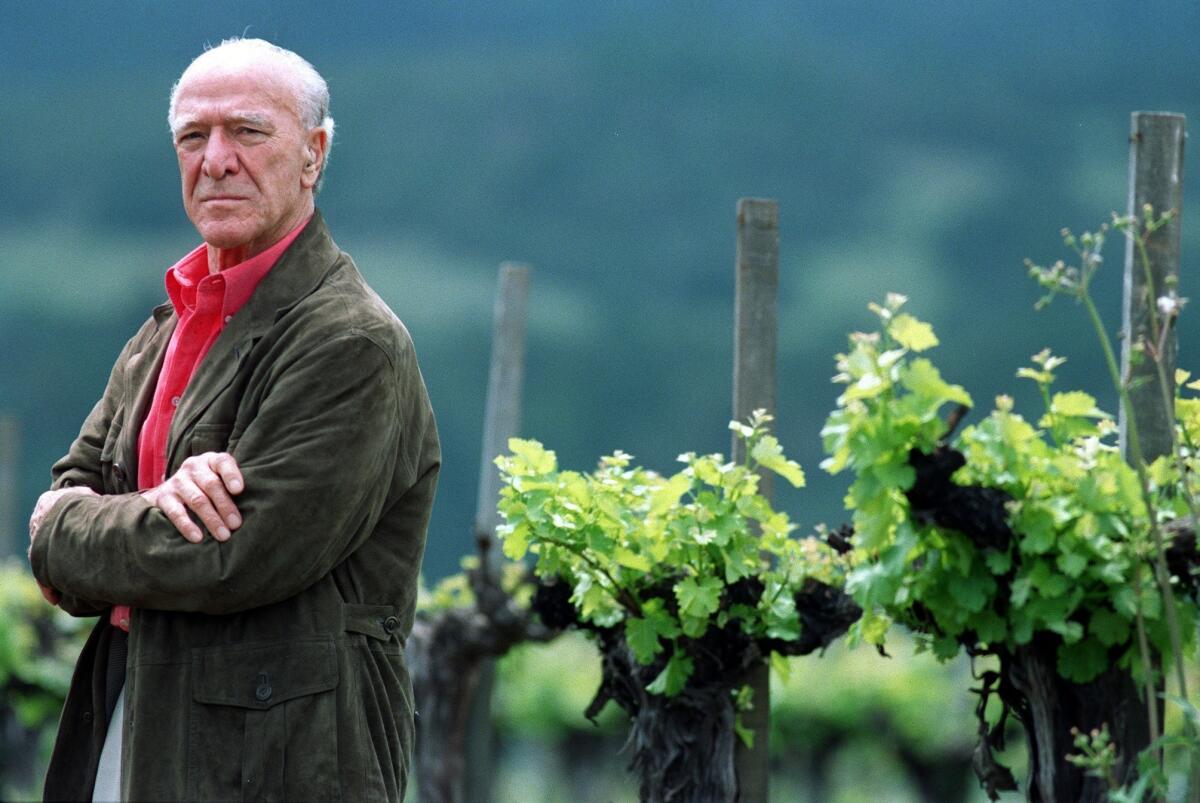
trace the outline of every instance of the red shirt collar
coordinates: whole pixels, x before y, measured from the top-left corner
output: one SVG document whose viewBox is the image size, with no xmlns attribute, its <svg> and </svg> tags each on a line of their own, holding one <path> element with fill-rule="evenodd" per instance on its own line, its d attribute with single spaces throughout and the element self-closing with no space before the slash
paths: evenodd
<svg viewBox="0 0 1200 803">
<path fill-rule="evenodd" d="M 242 262 L 214 274 L 209 273 L 207 245 L 202 243 L 168 270 L 165 278 L 166 290 L 178 317 L 182 317 L 187 312 L 213 313 L 219 304 L 221 315 L 226 318 L 235 315 L 248 300 L 257 286 L 309 222 L 311 216 L 268 249 Z"/>
</svg>

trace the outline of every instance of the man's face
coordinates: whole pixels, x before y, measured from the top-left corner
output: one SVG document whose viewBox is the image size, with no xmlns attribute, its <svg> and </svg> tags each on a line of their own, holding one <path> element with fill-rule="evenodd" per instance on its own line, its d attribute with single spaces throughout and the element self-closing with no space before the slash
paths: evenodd
<svg viewBox="0 0 1200 803">
<path fill-rule="evenodd" d="M 220 250 L 244 250 L 244 259 L 266 249 L 305 219 L 312 206 L 312 188 L 315 184 L 324 147 L 324 133 L 320 128 L 309 131 L 300 122 L 295 93 L 286 81 L 274 75 L 268 65 L 245 65 L 229 70 L 218 65 L 185 78 L 177 94 L 174 140 L 180 169 L 185 210 L 206 243 Z"/>
</svg>

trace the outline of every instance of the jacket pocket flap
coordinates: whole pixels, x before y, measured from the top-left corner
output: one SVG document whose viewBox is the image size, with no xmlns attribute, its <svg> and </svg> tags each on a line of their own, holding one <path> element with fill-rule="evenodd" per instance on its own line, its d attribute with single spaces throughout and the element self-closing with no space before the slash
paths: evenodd
<svg viewBox="0 0 1200 803">
<path fill-rule="evenodd" d="M 189 452 L 192 456 L 208 452 L 222 452 L 227 451 L 227 446 L 232 429 L 230 425 L 210 424 L 197 424 L 193 428 L 189 438 Z"/>
<path fill-rule="evenodd" d="M 330 638 L 310 638 L 221 647 L 196 648 L 192 652 L 192 691 L 195 702 L 265 710 L 276 704 L 302 696 L 330 690 L 338 685 L 338 671 L 334 641 Z"/>
<path fill-rule="evenodd" d="M 363 634 L 379 640 L 386 641 L 392 639 L 399 625 L 399 620 L 395 615 L 395 610 L 392 606 L 384 605 L 347 604 L 343 606 L 344 631 Z"/>
</svg>

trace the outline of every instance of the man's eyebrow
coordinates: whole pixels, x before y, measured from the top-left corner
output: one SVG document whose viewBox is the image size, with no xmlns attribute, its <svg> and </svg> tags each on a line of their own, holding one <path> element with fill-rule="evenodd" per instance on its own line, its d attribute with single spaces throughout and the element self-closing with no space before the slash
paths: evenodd
<svg viewBox="0 0 1200 803">
<path fill-rule="evenodd" d="M 258 127 L 267 127 L 271 125 L 270 118 L 259 113 L 255 112 L 239 112 L 235 111 L 226 117 L 228 122 L 237 123 L 246 123 Z"/>
<path fill-rule="evenodd" d="M 235 111 L 223 116 L 224 123 L 233 125 L 248 124 L 255 127 L 268 128 L 272 126 L 270 118 L 262 113 L 253 111 Z M 200 127 L 207 125 L 203 117 L 195 116 L 187 116 L 178 119 L 173 133 L 177 134 L 189 128 Z"/>
<path fill-rule="evenodd" d="M 194 127 L 200 123 L 197 117 L 180 117 L 175 120 L 172 132 L 173 134 L 177 135 L 186 129 Z"/>
</svg>

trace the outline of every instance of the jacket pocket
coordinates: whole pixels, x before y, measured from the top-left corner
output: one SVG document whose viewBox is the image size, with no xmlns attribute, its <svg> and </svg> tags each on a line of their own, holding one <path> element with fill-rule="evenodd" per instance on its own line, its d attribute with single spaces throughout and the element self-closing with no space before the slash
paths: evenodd
<svg viewBox="0 0 1200 803">
<path fill-rule="evenodd" d="M 193 456 L 209 452 L 221 452 L 228 451 L 228 444 L 232 428 L 228 425 L 216 424 L 197 424 L 193 428 L 188 441 L 188 455 Z"/>
<path fill-rule="evenodd" d="M 340 796 L 337 767 L 337 706 L 334 692 L 339 680 L 336 650 L 333 638 L 309 638 L 194 649 L 191 664 L 192 707 L 189 725 L 188 764 L 189 799 L 197 800 L 337 800 Z"/>
</svg>

